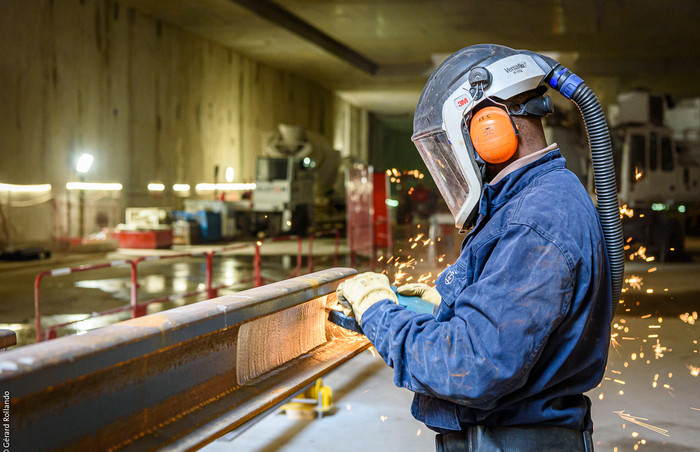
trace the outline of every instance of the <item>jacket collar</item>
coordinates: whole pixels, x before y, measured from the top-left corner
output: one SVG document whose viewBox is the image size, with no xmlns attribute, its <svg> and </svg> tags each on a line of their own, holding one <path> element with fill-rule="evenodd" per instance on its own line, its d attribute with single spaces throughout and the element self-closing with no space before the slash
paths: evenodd
<svg viewBox="0 0 700 452">
<path fill-rule="evenodd" d="M 511 199 L 538 177 L 552 170 L 565 167 L 565 159 L 561 155 L 558 148 L 547 153 L 538 159 L 523 166 L 511 172 L 499 180 L 494 184 L 486 184 L 483 186 L 478 211 L 480 216 L 483 215 L 489 217 L 503 205 Z"/>
</svg>

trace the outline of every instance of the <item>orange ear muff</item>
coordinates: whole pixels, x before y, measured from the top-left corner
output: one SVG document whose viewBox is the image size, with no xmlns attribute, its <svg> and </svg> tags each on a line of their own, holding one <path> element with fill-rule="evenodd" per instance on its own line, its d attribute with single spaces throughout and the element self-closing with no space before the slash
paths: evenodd
<svg viewBox="0 0 700 452">
<path fill-rule="evenodd" d="M 469 133 L 473 144 L 476 151 L 485 162 L 493 164 L 503 163 L 512 157 L 516 150 L 518 145 L 518 140 L 515 127 L 507 112 L 500 108 L 496 107 L 485 107 L 475 113 L 471 121 Z"/>
</svg>

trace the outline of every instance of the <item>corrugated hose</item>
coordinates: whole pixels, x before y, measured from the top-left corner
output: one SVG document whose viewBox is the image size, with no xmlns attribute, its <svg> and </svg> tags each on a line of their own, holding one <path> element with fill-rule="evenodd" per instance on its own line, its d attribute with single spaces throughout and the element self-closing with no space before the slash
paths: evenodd
<svg viewBox="0 0 700 452">
<path fill-rule="evenodd" d="M 623 234 L 620 216 L 614 165 L 611 142 L 606 119 L 600 103 L 595 94 L 585 83 L 581 83 L 571 96 L 571 100 L 576 104 L 581 113 L 588 138 L 594 172 L 598 211 L 604 236 L 611 274 L 612 286 L 612 314 L 614 315 L 619 302 L 624 274 L 624 265 L 625 259 L 623 246 Z"/>
</svg>

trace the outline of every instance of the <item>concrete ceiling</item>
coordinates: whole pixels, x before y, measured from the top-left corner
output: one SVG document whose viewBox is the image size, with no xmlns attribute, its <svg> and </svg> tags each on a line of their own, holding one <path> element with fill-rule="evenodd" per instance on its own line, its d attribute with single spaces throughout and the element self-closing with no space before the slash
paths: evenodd
<svg viewBox="0 0 700 452">
<path fill-rule="evenodd" d="M 128 6 L 233 49 L 261 62 L 297 73 L 327 86 L 355 104 L 380 113 L 411 113 L 427 76 L 446 55 L 471 44 L 489 42 L 553 54 L 603 93 L 601 99 L 612 100 L 617 92 L 637 87 L 644 87 L 679 98 L 700 95 L 700 85 L 695 81 L 700 70 L 700 2 L 693 0 L 666 2 L 655 0 L 500 0 L 479 2 L 470 0 L 194 0 L 121 0 Z"/>
</svg>

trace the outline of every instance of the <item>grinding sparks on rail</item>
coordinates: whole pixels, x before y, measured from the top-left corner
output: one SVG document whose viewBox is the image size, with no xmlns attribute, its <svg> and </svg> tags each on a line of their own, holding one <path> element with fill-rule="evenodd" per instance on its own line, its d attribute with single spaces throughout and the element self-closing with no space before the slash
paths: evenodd
<svg viewBox="0 0 700 452">
<path fill-rule="evenodd" d="M 622 377 L 631 364 L 645 364 L 653 368 L 653 363 L 661 361 L 674 351 L 664 344 L 664 327 L 666 323 L 663 316 L 647 313 L 634 318 L 629 318 L 618 312 L 619 317 L 613 327 L 611 343 L 619 356 L 631 345 L 629 360 L 624 362 L 621 370 L 614 369 L 615 363 L 611 360 L 608 364 L 607 374 L 611 377 L 606 377 L 599 388 L 604 389 L 606 384 L 626 385 L 626 379 Z M 660 394 L 665 394 L 675 399 L 674 393 L 680 386 L 671 383 L 674 376 L 672 372 L 657 372 L 650 375 L 650 385 L 652 390 L 662 390 Z M 636 275 L 629 275 L 624 281 L 626 286 L 622 291 L 628 293 L 627 297 L 656 294 L 653 287 L 645 287 L 643 278 Z M 648 419 L 628 414 L 626 410 L 615 411 L 624 421 L 636 424 L 667 437 L 671 436 L 669 431 L 646 422 Z M 688 328 L 688 333 L 692 333 L 692 329 L 698 317 L 697 311 L 683 313 L 673 317 Z M 692 377 L 698 377 L 700 373 L 697 361 L 683 363 Z M 647 250 L 641 246 L 632 256 L 647 262 L 653 261 L 653 256 L 646 256 Z M 647 443 L 642 439 L 633 446 L 635 450 Z M 660 270 L 657 266 L 647 269 L 647 273 L 654 273 Z M 599 401 L 604 399 L 603 390 L 598 395 Z M 697 340 L 691 337 L 692 345 L 697 345 Z M 634 432 L 632 437 L 637 438 L 640 433 Z M 639 300 L 635 300 L 635 306 L 640 306 Z M 624 392 L 620 390 L 617 395 L 624 396 Z M 617 341 L 624 340 L 624 347 Z M 697 346 L 693 353 L 697 356 Z M 640 373 L 636 367 L 635 374 Z M 670 295 L 669 302 L 674 299 Z M 669 292 L 666 287 L 663 292 Z M 640 331 L 643 329 L 650 333 Z"/>
<path fill-rule="evenodd" d="M 618 397 L 624 401 L 625 391 L 619 388 L 630 386 L 624 372 L 629 372 L 630 364 L 638 363 L 649 366 L 655 361 L 664 360 L 673 350 L 664 345 L 663 334 L 664 317 L 647 313 L 637 317 L 639 321 L 622 316 L 614 323 L 611 334 L 611 345 L 620 357 L 620 353 L 631 346 L 635 350 L 625 355 L 627 359 L 619 369 L 614 368 L 614 363 L 609 363 L 608 373 L 610 377 L 605 377 L 600 387 L 602 391 L 595 397 L 601 401 L 611 394 L 613 398 Z M 435 275 L 430 272 L 420 272 L 415 266 L 423 260 L 416 256 L 403 254 L 389 257 L 384 256 L 378 257 L 377 262 L 382 262 L 388 267 L 385 271 L 396 286 L 410 282 L 434 284 Z M 628 293 L 628 298 L 640 295 L 652 295 L 656 293 L 653 287 L 645 286 L 645 278 L 637 274 L 628 274 L 624 281 L 623 293 Z M 663 394 L 672 395 L 676 385 L 671 384 L 672 374 L 664 373 L 654 373 L 650 382 L 651 390 L 661 390 Z M 407 238 L 406 252 L 415 253 L 440 241 L 442 239 L 429 240 L 422 232 Z M 654 431 L 661 428 L 647 423 L 645 418 L 629 415 L 624 409 L 616 413 L 625 421 L 643 426 Z M 649 256 L 646 247 L 637 245 L 632 253 L 633 259 L 646 263 L 654 261 L 654 256 Z M 698 312 L 694 311 L 675 316 L 689 326 L 696 324 Z M 686 367 L 691 376 L 696 377 L 700 376 L 700 367 L 686 362 Z M 635 449 L 648 443 L 638 434 L 634 437 L 638 439 Z M 442 254 L 436 256 L 433 265 L 442 263 L 446 256 Z M 659 267 L 646 268 L 646 274 L 659 272 Z M 631 209 L 622 208 L 621 213 L 629 216 L 633 214 Z M 604 391 L 608 384 L 616 385 L 617 389 Z M 634 384 L 631 389 L 626 392 L 634 397 Z M 640 327 L 650 331 L 640 334 Z M 639 306 L 639 301 L 632 298 L 633 303 Z M 671 436 L 668 431 L 661 429 L 666 435 Z M 630 247 L 631 238 L 625 246 Z M 621 307 L 626 302 L 621 299 Z M 663 292 L 669 292 L 666 287 Z"/>
<path fill-rule="evenodd" d="M 692 325 L 694 325 L 698 318 L 698 314 L 697 311 L 693 311 L 693 313 L 692 314 L 688 313 L 683 313 L 685 314 L 680 315 L 680 319 L 685 323 Z"/>
<path fill-rule="evenodd" d="M 622 419 L 650 430 L 660 434 L 664 436 L 669 437 L 668 430 L 649 424 L 642 421 L 648 421 L 648 419 L 642 417 L 634 416 L 625 412 L 625 410 L 622 410 L 613 412 L 616 414 Z"/>
<path fill-rule="evenodd" d="M 628 207 L 625 203 L 620 209 L 620 215 L 622 219 L 625 215 L 626 216 L 630 218 L 634 216 L 634 211 L 633 209 Z"/>
<path fill-rule="evenodd" d="M 583 394 L 599 386 L 599 399 L 613 404 L 639 400 L 635 377 L 648 369 L 660 370 L 659 362 L 671 355 L 669 332 L 680 323 L 675 314 L 671 325 L 653 308 L 647 318 L 642 301 L 660 299 L 668 287 L 651 287 L 665 268 L 648 265 L 661 257 L 656 246 L 623 239 L 620 219 L 646 215 L 618 204 L 612 153 L 604 117 L 595 119 L 603 132 L 596 142 L 607 160 L 609 180 L 602 184 L 602 171 L 595 174 L 598 211 L 577 179 L 568 176 L 556 146 L 547 146 L 537 114 L 527 120 L 535 128 L 529 131 L 511 111 L 528 111 L 501 103 L 526 102 L 543 117 L 549 109 L 536 72 L 545 60 L 531 66 L 533 82 L 500 80 L 506 74 L 525 74 L 529 54 L 493 46 L 476 46 L 446 60 L 432 76 L 416 109 L 413 139 L 460 231 L 468 233 L 456 261 L 437 276 L 434 287 L 421 287 L 421 299 L 437 296 L 437 310 L 431 314 L 412 312 L 399 304 L 390 286 L 432 279 L 432 275 L 419 272 L 423 259 L 408 255 L 436 242 L 420 234 L 406 239 L 404 255 L 389 257 L 383 276 L 367 272 L 350 280 L 360 289 L 343 291 L 365 333 L 385 361 L 394 368 L 394 383 L 415 393 L 412 415 L 438 433 L 438 446 L 478 441 L 472 429 L 481 429 L 483 438 L 495 437 L 512 425 L 545 425 L 574 429 L 579 450 L 591 450 L 591 402 Z M 675 397 L 673 390 L 685 387 L 668 372 L 657 372 L 655 395 Z M 644 421 L 648 419 L 627 414 L 636 407 L 614 406 L 622 420 L 669 436 L 668 431 Z M 624 263 L 632 260 L 635 273 L 645 275 L 646 286 L 640 276 L 630 274 L 623 289 Z M 410 176 L 393 168 L 385 174 L 395 183 Z M 522 197 L 509 183 L 517 181 L 532 196 Z M 498 137 L 498 156 L 484 145 Z M 573 393 L 553 395 L 553 383 Z M 523 166 L 501 175 L 510 164 L 520 160 Z M 573 76 L 563 68 L 555 76 L 563 80 Z M 620 359 L 615 362 L 610 355 L 609 339 Z M 502 99 L 492 91 L 512 87 Z M 516 400 L 509 399 L 509 388 L 517 388 Z M 634 172 L 636 181 L 644 177 L 640 167 Z M 543 182 L 528 187 L 535 176 Z M 549 437 L 556 431 L 538 428 Z M 618 300 L 621 290 L 626 293 L 626 300 Z M 598 153 L 592 153 L 595 172 Z M 642 437 L 634 447 L 647 444 Z M 558 80 L 550 79 L 550 86 L 558 86 Z M 485 133 L 479 125 L 490 124 Z"/>
<path fill-rule="evenodd" d="M 691 375 L 695 377 L 698 377 L 700 374 L 700 367 L 697 367 L 690 365 L 685 366 L 689 369 Z"/>
<path fill-rule="evenodd" d="M 632 288 L 636 290 L 641 290 L 641 287 L 643 280 L 641 277 L 633 275 L 632 275 L 624 281 Z"/>
<path fill-rule="evenodd" d="M 638 397 L 637 390 L 629 373 L 636 364 L 655 369 L 654 363 L 659 362 L 668 357 L 673 351 L 664 341 L 664 317 L 650 313 L 645 313 L 633 318 L 622 315 L 616 319 L 611 332 L 611 346 L 620 358 L 625 357 L 626 361 L 617 363 L 609 362 L 606 376 L 599 386 L 600 392 L 594 396 L 598 401 L 627 400 L 624 395 Z M 395 286 L 412 282 L 433 284 L 438 272 L 422 272 L 418 264 L 423 261 L 419 253 L 445 238 L 430 240 L 421 232 L 407 238 L 407 245 L 396 255 L 378 257 L 377 262 L 387 266 L 385 272 Z M 660 266 L 637 269 L 649 277 L 633 274 L 626 275 L 622 292 L 627 294 L 628 302 L 627 306 L 639 308 L 640 302 L 635 297 L 656 295 L 660 290 L 649 286 L 648 281 L 652 281 L 653 274 L 659 272 Z M 673 374 L 666 372 L 660 373 L 656 372 L 649 375 L 647 382 L 649 390 L 659 390 L 659 397 L 674 397 L 673 393 L 678 391 L 678 385 L 672 384 Z M 626 409 L 615 411 L 623 421 L 638 425 L 668 437 L 672 434 L 667 430 L 648 423 L 648 419 L 628 414 Z M 630 251 L 632 258 L 644 265 L 655 260 L 644 246 L 634 245 L 635 251 Z M 691 311 L 673 317 L 689 327 L 695 325 L 698 318 L 698 311 Z M 700 361 L 683 364 L 692 377 L 700 377 Z M 647 440 L 641 437 L 640 432 L 634 432 L 633 438 L 637 439 L 634 449 L 647 445 Z M 429 265 L 439 265 L 445 262 L 446 254 L 437 254 Z M 622 207 L 621 214 L 629 216 L 633 215 L 633 210 Z M 622 314 L 625 300 L 621 300 L 618 314 Z M 632 245 L 631 238 L 626 241 L 628 250 Z M 664 288 L 662 292 L 668 292 L 670 288 Z M 691 410 L 700 411 L 700 409 L 690 407 Z"/>
</svg>

